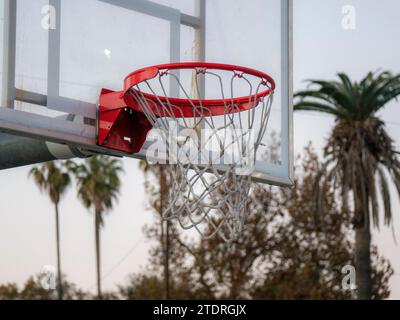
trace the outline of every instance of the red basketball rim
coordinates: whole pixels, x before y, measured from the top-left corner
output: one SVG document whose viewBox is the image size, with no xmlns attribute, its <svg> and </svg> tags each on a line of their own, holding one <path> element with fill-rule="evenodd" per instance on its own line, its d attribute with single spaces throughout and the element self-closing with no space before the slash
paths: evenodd
<svg viewBox="0 0 400 320">
<path fill-rule="evenodd" d="M 184 62 L 182 63 L 175 63 L 158 65 L 141 69 L 133 72 L 126 77 L 124 81 L 124 87 L 123 96 L 126 96 L 132 90 L 150 100 L 156 103 L 160 101 L 164 103 L 170 103 L 178 107 L 189 108 L 193 108 L 193 105 L 210 108 L 210 113 L 214 115 L 224 114 L 226 111 L 224 107 L 233 103 L 237 105 L 240 110 L 246 110 L 256 106 L 263 98 L 271 94 L 275 89 L 275 81 L 267 74 L 257 70 L 245 67 L 227 64 L 200 62 Z M 192 100 L 180 98 L 173 98 L 162 96 L 157 96 L 153 94 L 141 92 L 133 87 L 143 82 L 154 78 L 161 73 L 169 70 L 186 69 L 198 69 L 196 68 L 208 70 L 225 70 L 237 73 L 238 77 L 248 74 L 260 78 L 263 84 L 269 88 L 251 96 L 238 97 L 226 99 L 218 99 Z M 251 103 L 249 106 L 249 100 Z"/>
</svg>

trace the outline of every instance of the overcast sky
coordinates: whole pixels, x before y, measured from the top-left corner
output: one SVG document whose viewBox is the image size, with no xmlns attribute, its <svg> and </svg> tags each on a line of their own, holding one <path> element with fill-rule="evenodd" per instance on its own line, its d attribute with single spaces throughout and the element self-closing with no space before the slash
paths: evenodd
<svg viewBox="0 0 400 320">
<path fill-rule="evenodd" d="M 359 79 L 369 71 L 381 68 L 390 70 L 396 73 L 400 73 L 400 43 L 395 37 L 400 29 L 400 2 L 395 0 L 347 0 L 294 0 L 294 79 L 295 91 L 305 87 L 303 80 L 312 78 L 333 79 L 339 70 L 348 73 L 354 80 Z M 0 171 L 0 283 L 13 282 L 21 284 L 30 276 L 39 272 L 44 265 L 55 265 L 54 214 L 48 199 L 41 194 L 27 175 L 29 167 Z M 120 201 L 113 212 L 105 219 L 105 228 L 102 233 L 102 259 L 104 287 L 111 290 L 125 281 L 128 274 L 143 269 L 146 264 L 148 246 L 142 234 L 143 225 L 152 221 L 152 214 L 146 210 L 146 200 L 143 186 L 144 178 L 136 160 L 124 160 L 125 171 Z M 93 290 L 95 282 L 95 268 L 93 218 L 76 199 L 76 190 L 71 190 L 61 204 L 61 240 L 62 268 L 69 280 L 78 284 L 80 288 Z M 330 117 L 301 113 L 294 116 L 294 133 L 295 149 L 298 153 L 311 140 L 320 153 L 333 123 Z M 380 232 L 373 232 L 373 242 L 379 246 L 380 253 L 390 259 L 396 273 L 391 280 L 392 298 L 400 298 L 400 249 L 394 244 L 391 229 L 381 228 Z M 400 148 L 400 116 L 399 103 L 393 102 L 380 115 L 387 123 L 387 129 Z M 355 29 L 343 29 L 343 7 L 347 5 L 353 5 L 356 14 Z M 399 202 L 394 200 L 395 232 L 400 242 L 400 227 Z M 252 37 L 268 36 L 273 30 L 254 30 Z M 259 0 L 242 1 L 247 6 L 253 5 L 256 11 Z M 157 0 L 164 3 L 173 2 L 166 0 Z M 153 61 L 160 64 L 165 61 Z"/>
</svg>

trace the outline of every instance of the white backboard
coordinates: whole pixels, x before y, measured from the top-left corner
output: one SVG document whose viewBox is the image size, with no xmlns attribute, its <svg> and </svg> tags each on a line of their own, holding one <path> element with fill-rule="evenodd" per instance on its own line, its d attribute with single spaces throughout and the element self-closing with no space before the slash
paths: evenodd
<svg viewBox="0 0 400 320">
<path fill-rule="evenodd" d="M 1 67 L 1 86 L 0 131 L 69 145 L 82 150 L 142 158 L 151 141 L 147 142 L 139 154 L 128 155 L 105 149 L 96 145 L 96 123 L 97 101 L 102 87 L 121 91 L 125 76 L 136 69 L 164 63 L 184 61 L 202 61 L 226 63 L 250 67 L 267 73 L 273 77 L 276 83 L 275 97 L 264 145 L 259 151 L 253 180 L 279 185 L 290 185 L 292 181 L 293 152 L 292 143 L 292 0 L 126 0 L 0 0 L 1 30 L 2 39 L 0 43 Z M 204 90 L 213 91 L 206 83 Z"/>
</svg>

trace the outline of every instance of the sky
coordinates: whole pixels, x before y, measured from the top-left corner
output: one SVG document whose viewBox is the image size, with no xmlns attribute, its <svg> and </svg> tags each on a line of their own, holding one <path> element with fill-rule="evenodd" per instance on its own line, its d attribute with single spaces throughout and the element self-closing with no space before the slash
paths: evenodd
<svg viewBox="0 0 400 320">
<path fill-rule="evenodd" d="M 395 0 L 325 0 L 294 0 L 294 89 L 299 90 L 305 87 L 304 79 L 333 79 L 336 73 L 344 71 L 354 80 L 360 79 L 369 71 L 385 69 L 400 73 L 400 43 L 392 37 L 400 27 L 400 2 Z M 29 167 L 0 171 L 0 283 L 13 282 L 21 284 L 30 276 L 39 273 L 44 265 L 55 265 L 54 214 L 48 199 L 38 191 L 32 180 L 28 179 Z M 116 285 L 124 283 L 130 273 L 145 270 L 149 245 L 142 233 L 143 226 L 152 221 L 152 213 L 147 208 L 143 173 L 139 170 L 137 160 L 124 159 L 123 185 L 120 199 L 114 210 L 105 218 L 105 227 L 102 231 L 102 254 L 103 282 L 106 289 L 115 289 Z M 68 279 L 83 289 L 94 291 L 95 286 L 95 270 L 93 216 L 85 210 L 76 198 L 76 190 L 72 188 L 61 203 L 61 247 L 63 271 L 68 275 Z M 295 152 L 300 153 L 310 140 L 320 154 L 333 123 L 331 117 L 307 113 L 295 113 L 294 118 L 294 140 Z M 378 245 L 380 253 L 391 261 L 395 273 L 390 282 L 393 299 L 400 299 L 400 252 L 393 239 L 392 229 L 381 227 L 380 232 L 373 231 L 373 242 Z M 387 123 L 387 129 L 400 150 L 400 112 L 398 102 L 392 102 L 379 114 Z M 399 202 L 394 196 L 394 232 L 400 242 L 400 227 Z M 249 28 L 249 40 L 253 41 L 274 31 Z M 349 13 L 342 11 L 349 6 L 355 12 L 355 21 L 345 20 Z M 99 77 L 112 71 L 113 64 L 104 64 Z M 247 0 L 246 7 L 256 9 L 261 0 Z M 74 88 L 66 86 L 63 90 L 75 94 Z M 174 0 L 156 0 L 160 3 L 169 4 Z M 239 8 L 245 1 L 233 1 Z M 244 63 L 250 58 L 242 52 Z M 66 70 L 64 74 L 67 79 L 72 75 Z M 118 64 L 118 74 L 125 69 Z M 91 90 L 99 90 L 93 85 L 84 95 Z M 148 21 L 148 30 L 152 30 L 152 24 Z M 268 65 L 267 59 L 259 64 Z M 84 77 L 84 69 L 78 77 Z M 221 49 L 214 44 L 213 50 Z M 211 14 L 222 14 L 214 10 Z M 222 42 L 221 51 L 226 48 Z M 140 56 L 146 51 L 139 51 Z"/>
</svg>

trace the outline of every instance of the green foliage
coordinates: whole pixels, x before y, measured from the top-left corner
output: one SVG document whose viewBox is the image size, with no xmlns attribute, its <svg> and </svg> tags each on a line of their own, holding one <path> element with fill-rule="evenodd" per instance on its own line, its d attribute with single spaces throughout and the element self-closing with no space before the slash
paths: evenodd
<svg viewBox="0 0 400 320">
<path fill-rule="evenodd" d="M 50 199 L 53 204 L 58 204 L 68 188 L 71 184 L 71 180 L 69 172 L 62 167 L 57 164 L 57 162 L 51 161 L 52 162 L 47 162 L 39 166 L 35 166 L 30 170 L 29 174 L 34 180 L 37 185 L 42 192 L 46 192 Z"/>
<path fill-rule="evenodd" d="M 13 284 L 0 285 L 0 300 L 57 300 L 58 298 L 57 292 L 54 290 L 48 290 L 43 288 L 41 281 L 43 276 L 39 275 L 40 276 L 30 277 L 20 290 L 17 285 L 12 283 Z M 78 289 L 74 284 L 67 281 L 66 282 L 65 277 L 62 282 L 63 290 L 63 295 L 64 299 L 69 300 L 82 300 L 93 299 L 91 294 Z"/>
<path fill-rule="evenodd" d="M 363 121 L 368 119 L 393 99 L 397 99 L 400 94 L 400 75 L 394 75 L 388 71 L 376 73 L 369 72 L 360 82 L 352 82 L 346 74 L 342 73 L 338 73 L 339 81 L 309 80 L 310 86 L 318 88 L 314 90 L 306 90 L 296 93 L 295 97 L 300 99 L 295 106 L 295 110 L 302 110 L 322 112 L 330 114 L 341 120 L 358 121 Z"/>
<path fill-rule="evenodd" d="M 73 173 L 77 181 L 78 191 L 78 197 L 86 208 L 94 208 L 96 212 L 104 213 L 112 209 L 115 201 L 117 201 L 121 186 L 120 173 L 123 171 L 121 161 L 117 159 L 102 155 L 98 155 L 85 159 L 81 165 L 68 160 L 68 166 Z M 101 219 L 101 224 L 103 223 L 103 219 Z"/>
<path fill-rule="evenodd" d="M 165 298 L 165 282 L 163 278 L 157 275 L 135 274 L 131 275 L 127 283 L 119 287 L 119 294 L 122 299 L 131 300 L 161 300 Z M 180 281 L 173 282 L 173 286 L 171 289 L 171 295 L 173 299 L 186 300 L 199 298 L 191 286 L 193 285 L 181 278 Z"/>
<path fill-rule="evenodd" d="M 400 162 L 396 154 L 392 140 L 386 131 L 384 122 L 377 117 L 377 112 L 393 99 L 397 99 L 400 94 L 400 75 L 392 75 L 389 71 L 377 73 L 368 73 L 366 77 L 359 82 L 352 83 L 347 75 L 343 74 L 338 75 L 340 81 L 309 80 L 310 86 L 317 88 L 298 92 L 295 96 L 299 99 L 295 105 L 295 110 L 303 110 L 323 112 L 335 116 L 336 122 L 325 148 L 326 161 L 321 172 L 321 178 L 317 182 L 324 183 L 323 178 L 336 181 L 336 188 L 341 189 L 343 211 L 347 211 L 351 206 L 350 200 L 354 201 L 354 225 L 358 228 L 363 226 L 365 219 L 365 213 L 371 212 L 372 220 L 375 226 L 379 227 L 379 202 L 383 204 L 385 224 L 389 224 L 392 219 L 388 181 L 388 177 L 391 177 L 400 197 Z M 348 192 L 353 192 L 353 197 L 349 199 Z M 320 203 L 322 199 L 316 199 L 316 204 Z"/>
<path fill-rule="evenodd" d="M 310 80 L 310 85 L 313 89 L 298 92 L 296 96 L 298 100 L 295 105 L 295 110 L 303 110 L 323 112 L 335 116 L 335 124 L 325 147 L 324 154 L 326 159 L 316 179 L 315 188 L 315 212 L 321 214 L 321 205 L 324 199 L 320 190 L 326 184 L 334 182 L 342 204 L 342 213 L 351 212 L 353 216 L 352 223 L 356 230 L 355 261 L 358 276 L 357 281 L 360 299 L 369 299 L 373 296 L 371 262 L 371 236 L 370 231 L 371 219 L 374 226 L 379 228 L 381 219 L 380 212 L 384 211 L 383 220 L 386 225 L 390 224 L 392 220 L 391 196 L 389 189 L 389 180 L 390 176 L 400 198 L 400 163 L 392 140 L 386 132 L 384 121 L 380 120 L 377 114 L 387 103 L 397 98 L 400 94 L 400 75 L 393 75 L 389 71 L 375 73 L 368 73 L 366 77 L 359 82 L 352 82 L 346 74 L 338 74 L 339 81 Z"/>
<path fill-rule="evenodd" d="M 207 299 L 344 299 L 355 298 L 355 291 L 347 291 L 342 288 L 342 268 L 347 265 L 353 265 L 354 235 L 351 222 L 351 215 L 343 212 L 338 204 L 333 183 L 326 183 L 320 190 L 321 196 L 324 200 L 321 204 L 322 215 L 315 215 L 314 206 L 315 197 L 314 192 L 315 180 L 322 166 L 313 150 L 309 147 L 306 151 L 301 165 L 297 165 L 296 174 L 297 178 L 293 189 L 284 189 L 254 184 L 250 196 L 248 224 L 239 238 L 228 244 L 217 237 L 207 240 L 191 239 L 183 239 L 181 233 L 174 229 L 170 240 L 172 249 L 171 254 L 172 267 L 171 272 L 171 297 L 177 299 L 193 297 Z M 154 241 L 147 273 L 134 276 L 129 284 L 121 289 L 125 298 L 144 299 L 154 299 L 163 298 L 163 282 L 161 269 L 164 261 L 164 245 L 160 236 L 160 227 L 159 220 L 154 224 L 147 228 L 147 236 Z M 375 247 L 373 253 L 373 297 L 377 299 L 387 298 L 389 294 L 388 281 L 393 272 L 388 261 L 379 256 Z M 154 181 L 147 180 L 147 185 L 151 199 L 151 208 L 157 207 L 160 197 L 159 180 Z M 154 166 L 153 171 L 158 179 L 159 168 Z"/>
<path fill-rule="evenodd" d="M 321 165 L 312 150 L 308 147 L 301 167 L 296 170 L 303 173 L 301 178 L 296 179 L 295 186 L 292 190 L 280 192 L 280 209 L 284 214 L 285 222 L 279 233 L 280 240 L 277 259 L 272 260 L 270 268 L 266 272 L 265 279 L 262 285 L 255 288 L 252 295 L 256 299 L 351 299 L 356 297 L 356 291 L 343 290 L 342 285 L 342 268 L 347 265 L 354 265 L 353 251 L 354 247 L 354 233 L 351 222 L 351 216 L 341 211 L 336 199 L 333 184 L 326 184 L 321 191 L 321 195 L 324 199 L 321 215 L 313 215 L 314 189 L 314 182 L 321 168 Z M 380 299 L 387 298 L 390 294 L 388 283 L 393 271 L 388 261 L 378 255 L 377 249 L 373 246 L 373 275 L 372 279 L 373 287 L 373 298 Z"/>
<path fill-rule="evenodd" d="M 17 285 L 13 283 L 8 283 L 10 284 L 6 284 L 0 285 L 0 300 L 17 300 L 19 296 L 19 290 Z"/>
<path fill-rule="evenodd" d="M 107 297 L 103 296 L 101 288 L 101 261 L 100 238 L 100 230 L 104 223 L 103 215 L 112 209 L 119 196 L 121 184 L 120 177 L 120 173 L 123 171 L 120 160 L 102 155 L 97 155 L 86 159 L 80 164 L 70 161 L 67 164 L 68 168 L 74 173 L 78 188 L 78 197 L 87 209 L 94 209 L 95 235 L 96 261 L 97 289 L 97 293 L 98 299 L 113 299 L 112 294 Z"/>
<path fill-rule="evenodd" d="M 148 267 L 152 273 L 151 275 L 137 275 L 134 279 L 139 283 L 133 282 L 131 285 L 143 286 L 150 281 L 154 284 L 162 284 L 162 289 L 159 294 L 165 299 L 168 295 L 174 297 L 178 296 L 182 299 L 189 299 L 194 297 L 190 288 L 185 288 L 186 283 L 185 279 L 186 275 L 180 272 L 179 277 L 174 270 L 182 270 L 186 264 L 186 256 L 185 252 L 180 250 L 177 241 L 179 237 L 179 231 L 175 224 L 163 220 L 163 214 L 167 204 L 169 188 L 172 182 L 165 165 L 150 165 L 143 161 L 140 164 L 141 169 L 145 172 L 145 188 L 148 199 L 149 209 L 152 211 L 157 222 L 150 226 L 144 228 L 144 232 L 148 238 L 156 241 L 156 245 L 149 250 L 150 258 Z M 155 178 L 156 182 L 150 179 L 150 177 Z M 161 279 L 163 282 L 157 282 Z M 163 275 L 160 279 L 159 275 Z"/>
<path fill-rule="evenodd" d="M 58 278 L 61 279 L 61 269 L 60 246 L 59 214 L 59 203 L 62 197 L 66 192 L 71 183 L 70 174 L 64 164 L 58 166 L 58 162 L 53 161 L 47 162 L 39 166 L 31 168 L 28 176 L 32 176 L 36 184 L 42 192 L 46 192 L 55 208 L 56 224 L 56 237 Z M 58 284 L 58 293 L 59 299 L 63 299 L 63 290 L 61 281 L 59 279 Z"/>
</svg>

